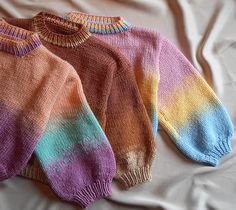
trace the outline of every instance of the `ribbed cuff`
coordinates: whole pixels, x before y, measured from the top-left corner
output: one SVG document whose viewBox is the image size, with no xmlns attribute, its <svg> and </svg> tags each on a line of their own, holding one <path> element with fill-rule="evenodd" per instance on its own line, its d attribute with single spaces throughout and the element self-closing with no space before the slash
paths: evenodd
<svg viewBox="0 0 236 210">
<path fill-rule="evenodd" d="M 38 168 L 33 165 L 32 166 L 28 165 L 17 175 L 24 177 L 25 178 L 27 178 L 32 179 L 36 181 L 38 181 L 44 184 L 48 184 L 47 178 L 45 174 L 44 173 L 41 168 Z"/>
<path fill-rule="evenodd" d="M 118 177 L 118 181 L 126 188 L 129 188 L 142 183 L 146 182 L 151 181 L 152 177 L 151 175 L 150 168 L 149 166 L 143 166 L 145 167 L 138 168 L 136 169 L 123 174 L 122 175 Z"/>
<path fill-rule="evenodd" d="M 82 208 L 86 208 L 87 207 L 96 200 L 102 198 L 110 196 L 112 194 L 111 185 L 112 180 L 99 180 L 93 184 L 86 187 L 79 192 L 74 195 L 73 201 L 77 203 L 79 203 Z"/>
<path fill-rule="evenodd" d="M 218 165 L 220 159 L 225 155 L 231 152 L 232 150 L 232 148 L 231 141 L 220 141 L 218 145 L 214 147 L 214 149 L 207 155 L 209 163 L 210 164 L 214 166 Z"/>
</svg>

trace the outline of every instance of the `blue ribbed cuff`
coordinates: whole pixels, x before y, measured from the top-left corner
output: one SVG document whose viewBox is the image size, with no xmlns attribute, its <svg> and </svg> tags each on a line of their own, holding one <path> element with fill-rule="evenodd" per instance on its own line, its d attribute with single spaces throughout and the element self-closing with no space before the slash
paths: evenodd
<svg viewBox="0 0 236 210">
<path fill-rule="evenodd" d="M 218 144 L 214 146 L 211 150 L 207 149 L 209 150 L 202 151 L 199 147 L 199 150 L 196 148 L 191 147 L 187 144 L 185 142 L 177 141 L 176 142 L 177 147 L 188 157 L 193 160 L 197 162 L 203 163 L 209 165 L 214 166 L 218 165 L 220 159 L 225 155 L 231 152 L 232 151 L 231 140 L 231 136 L 230 136 L 226 139 L 228 140 L 221 140 L 220 138 Z"/>
<path fill-rule="evenodd" d="M 208 157 L 209 164 L 213 166 L 219 165 L 218 164 L 220 159 L 224 156 L 232 151 L 232 148 L 231 141 L 220 141 L 218 145 L 214 147 L 212 151 L 210 151 L 208 155 L 205 156 Z"/>
</svg>

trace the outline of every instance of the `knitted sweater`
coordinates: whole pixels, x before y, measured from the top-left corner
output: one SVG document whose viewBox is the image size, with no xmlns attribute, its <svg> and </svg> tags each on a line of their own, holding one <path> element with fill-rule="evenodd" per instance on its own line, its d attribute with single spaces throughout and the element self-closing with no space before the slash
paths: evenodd
<svg viewBox="0 0 236 210">
<path fill-rule="evenodd" d="M 177 147 L 186 155 L 193 160 L 215 166 L 221 157 L 231 151 L 231 138 L 233 131 L 233 127 L 230 119 L 224 107 L 215 94 L 198 72 L 179 50 L 168 40 L 158 32 L 143 28 L 129 25 L 122 17 L 109 17 L 89 15 L 77 12 L 67 14 L 66 18 L 78 23 L 82 23 L 97 37 L 116 47 L 128 58 L 132 65 L 135 73 L 141 95 L 153 125 L 153 129 L 157 132 L 157 124 L 158 120 L 165 130 L 172 138 Z"/>
<path fill-rule="evenodd" d="M 0 21 L 0 140 L 1 144 L 0 151 L 0 181 L 13 176 L 20 172 L 26 165 L 34 150 L 45 172 L 51 186 L 57 194 L 63 199 L 69 201 L 77 202 L 81 207 L 85 207 L 98 198 L 107 196 L 111 194 L 111 183 L 112 179 L 115 174 L 115 159 L 110 145 L 103 131 L 92 112 L 83 93 L 82 86 L 78 75 L 72 66 L 56 56 L 43 47 L 37 34 L 9 25 L 4 21 Z"/>
<path fill-rule="evenodd" d="M 82 82 L 84 92 L 90 106 L 105 132 L 112 146 L 116 158 L 117 166 L 116 179 L 125 187 L 129 187 L 146 181 L 151 179 L 150 168 L 155 152 L 156 147 L 151 124 L 139 93 L 134 73 L 130 70 L 130 66 L 126 59 L 116 50 L 109 45 L 98 39 L 88 35 L 85 28 L 80 24 L 73 23 L 64 19 L 48 13 L 41 13 L 31 19 L 7 19 L 9 23 L 31 30 L 36 31 L 39 35 L 44 46 L 52 52 L 73 65 L 79 75 Z M 82 39 L 84 42 L 80 43 Z"/>
</svg>

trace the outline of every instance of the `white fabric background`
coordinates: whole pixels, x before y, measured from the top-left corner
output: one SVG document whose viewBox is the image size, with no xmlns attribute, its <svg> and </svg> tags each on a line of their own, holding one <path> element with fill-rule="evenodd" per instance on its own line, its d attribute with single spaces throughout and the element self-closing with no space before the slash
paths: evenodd
<svg viewBox="0 0 236 210">
<path fill-rule="evenodd" d="M 228 110 L 233 121 L 236 126 L 236 28 L 236 2 L 232 0 L 138 0 L 73 0 L 69 1 L 55 0 L 0 0 L 0 15 L 6 17 L 30 17 L 43 10 L 51 11 L 62 15 L 66 12 L 77 10 L 93 14 L 114 16 L 121 15 L 133 24 L 157 29 L 176 44 L 198 69 L 213 88 Z M 144 209 L 167 210 L 236 210 L 236 135 L 234 135 L 233 142 L 234 151 L 223 159 L 220 165 L 214 168 L 194 163 L 183 156 L 176 148 L 164 131 L 160 127 L 158 138 L 158 154 L 154 164 L 153 173 L 153 181 L 123 192 L 114 184 L 112 198 L 97 201 L 88 210 L 125 210 Z M 79 207 L 59 200 L 47 186 L 18 177 L 0 183 L 0 210 L 79 210 Z"/>
</svg>

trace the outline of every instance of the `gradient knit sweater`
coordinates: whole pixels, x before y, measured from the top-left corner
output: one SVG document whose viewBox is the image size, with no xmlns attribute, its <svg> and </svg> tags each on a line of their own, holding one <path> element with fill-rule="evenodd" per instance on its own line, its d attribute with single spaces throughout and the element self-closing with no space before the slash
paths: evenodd
<svg viewBox="0 0 236 210">
<path fill-rule="evenodd" d="M 119 17 L 94 16 L 76 12 L 71 12 L 65 17 L 68 19 L 78 23 L 82 23 L 97 37 L 118 48 L 129 60 L 133 67 L 139 87 L 140 92 L 146 108 L 152 121 L 154 131 L 157 132 L 157 124 L 158 120 L 165 130 L 172 138 L 177 147 L 186 155 L 193 160 L 215 166 L 218 162 L 220 158 L 231 151 L 231 138 L 233 131 L 233 127 L 230 119 L 225 109 L 215 94 L 198 72 L 179 50 L 168 40 L 158 32 L 143 28 L 129 25 L 123 18 Z"/>
<path fill-rule="evenodd" d="M 89 35 L 89 33 L 83 26 L 48 13 L 41 13 L 31 19 L 18 19 L 6 20 L 11 23 L 18 26 L 35 31 L 38 33 L 44 46 L 52 52 L 73 65 L 79 75 L 82 82 L 84 92 L 90 106 L 105 132 L 112 146 L 116 158 L 117 166 L 116 178 L 124 187 L 129 187 L 147 181 L 151 179 L 150 169 L 156 148 L 155 141 L 150 121 L 139 93 L 134 73 L 130 70 L 130 66 L 127 60 L 116 50 L 109 45 L 98 39 Z"/>
<path fill-rule="evenodd" d="M 0 140 L 1 144 L 0 151 L 0 180 L 6 179 L 19 173 L 26 165 L 34 150 L 45 172 L 50 184 L 53 189 L 62 199 L 78 203 L 81 207 L 85 207 L 98 198 L 107 196 L 111 194 L 111 181 L 115 174 L 115 158 L 110 145 L 103 131 L 92 112 L 84 96 L 80 79 L 73 67 L 56 56 L 43 47 L 37 34 L 19 28 L 8 24 L 4 21 L 0 21 Z"/>
</svg>

